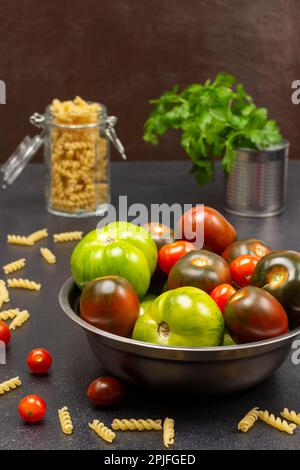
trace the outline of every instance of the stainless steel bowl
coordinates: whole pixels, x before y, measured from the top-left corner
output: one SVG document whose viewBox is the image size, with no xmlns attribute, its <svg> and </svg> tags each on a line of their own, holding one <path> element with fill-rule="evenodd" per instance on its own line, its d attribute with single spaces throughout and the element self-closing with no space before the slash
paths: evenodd
<svg viewBox="0 0 300 470">
<path fill-rule="evenodd" d="M 266 379 L 283 363 L 290 351 L 293 340 L 300 332 L 299 328 L 274 339 L 241 345 L 223 347 L 199 348 L 166 347 L 133 340 L 105 332 L 92 326 L 80 318 L 78 314 L 78 304 L 80 292 L 74 283 L 71 277 L 63 286 L 59 295 L 60 304 L 63 310 L 72 320 L 83 328 L 87 336 L 91 349 L 107 371 L 122 380 L 136 385 L 177 390 L 181 388 L 188 388 L 204 393 L 224 393 L 240 391 L 258 384 Z"/>
</svg>

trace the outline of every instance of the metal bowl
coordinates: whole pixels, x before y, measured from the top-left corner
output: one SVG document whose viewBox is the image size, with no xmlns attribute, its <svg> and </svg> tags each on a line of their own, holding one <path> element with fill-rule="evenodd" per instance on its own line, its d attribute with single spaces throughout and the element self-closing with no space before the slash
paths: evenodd
<svg viewBox="0 0 300 470">
<path fill-rule="evenodd" d="M 91 349 L 108 372 L 124 381 L 141 386 L 175 389 L 188 388 L 204 393 L 226 393 L 240 391 L 256 385 L 267 379 L 283 362 L 289 354 L 293 340 L 300 332 L 300 327 L 282 336 L 267 340 L 235 346 L 196 348 L 168 347 L 146 343 L 108 333 L 92 326 L 80 318 L 78 314 L 78 308 L 80 292 L 71 278 L 62 287 L 59 296 L 60 304 L 63 310 L 72 320 L 83 328 L 87 336 Z"/>
</svg>

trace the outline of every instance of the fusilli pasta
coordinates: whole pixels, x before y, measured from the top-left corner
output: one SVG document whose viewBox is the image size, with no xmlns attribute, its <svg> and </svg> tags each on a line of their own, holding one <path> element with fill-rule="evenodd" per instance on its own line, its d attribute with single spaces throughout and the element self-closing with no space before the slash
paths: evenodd
<svg viewBox="0 0 300 470">
<path fill-rule="evenodd" d="M 136 430 L 140 431 L 161 430 L 162 428 L 162 421 L 160 420 L 144 419 L 114 419 L 112 423 L 112 427 L 114 430 L 118 430 L 122 431 L 129 430 L 131 431 Z"/>
<path fill-rule="evenodd" d="M 14 319 L 20 312 L 21 311 L 17 308 L 18 309 L 11 309 L 4 311 L 0 312 L 0 320 L 5 321 L 10 319 Z"/>
<path fill-rule="evenodd" d="M 8 286 L 11 288 L 16 288 L 32 290 L 39 291 L 41 288 L 41 284 L 35 282 L 27 279 L 17 278 L 19 279 L 13 278 L 7 280 Z"/>
<path fill-rule="evenodd" d="M 17 387 L 21 386 L 21 381 L 19 377 L 14 377 L 16 378 L 12 378 L 2 383 L 0 383 L 0 395 L 2 395 L 12 390 L 17 388 Z"/>
<path fill-rule="evenodd" d="M 259 409 L 258 407 L 254 407 L 246 414 L 238 424 L 238 430 L 242 431 L 243 432 L 248 432 L 250 428 L 254 425 L 258 418 L 258 413 Z"/>
<path fill-rule="evenodd" d="M 299 425 L 300 425 L 300 413 L 297 414 L 294 410 L 290 411 L 286 408 L 284 408 L 284 410 L 280 413 L 282 417 L 289 421 L 291 421 L 296 424 Z"/>
<path fill-rule="evenodd" d="M 82 237 L 83 232 L 79 231 L 74 231 L 72 232 L 66 232 L 55 234 L 53 236 L 54 242 L 56 243 L 72 241 L 80 240 Z"/>
<path fill-rule="evenodd" d="M 55 255 L 51 252 L 51 250 L 45 247 L 41 247 L 40 250 L 40 252 L 42 256 L 49 264 L 53 264 L 56 263 L 56 259 Z"/>
<path fill-rule="evenodd" d="M 28 311 L 26 310 L 22 311 L 13 319 L 13 320 L 9 326 L 10 331 L 11 330 L 15 330 L 17 328 L 21 327 L 30 317 L 30 315 Z"/>
<path fill-rule="evenodd" d="M 73 425 L 70 413 L 67 406 L 65 406 L 57 411 L 59 412 L 58 413 L 62 431 L 63 433 L 68 435 L 72 434 L 73 430 Z"/>
<path fill-rule="evenodd" d="M 34 243 L 33 240 L 28 237 L 24 236 L 16 235 L 12 234 L 7 236 L 7 242 L 10 244 L 26 246 L 33 246 Z"/>
<path fill-rule="evenodd" d="M 175 436 L 174 419 L 169 418 L 165 418 L 163 425 L 163 441 L 166 448 L 167 446 L 167 448 L 171 445 L 173 445 L 175 441 L 174 438 Z"/>
<path fill-rule="evenodd" d="M 46 228 L 44 229 L 39 230 L 35 232 L 34 232 L 28 236 L 28 239 L 32 240 L 34 244 L 43 239 L 47 237 L 48 236 L 48 232 Z"/>
<path fill-rule="evenodd" d="M 5 274 L 10 274 L 16 271 L 20 270 L 25 267 L 26 263 L 26 260 L 27 259 L 23 258 L 7 264 L 4 267 L 3 265 L 3 270 Z"/>
<path fill-rule="evenodd" d="M 10 299 L 9 298 L 9 293 L 7 289 L 5 281 L 1 280 L 0 281 L 0 309 L 1 309 L 4 303 L 8 303 Z"/>
<path fill-rule="evenodd" d="M 281 418 L 277 417 L 274 416 L 274 414 L 270 414 L 269 411 L 265 410 L 267 411 L 259 411 L 258 414 L 259 418 L 264 422 L 269 425 L 283 432 L 285 432 L 291 435 L 293 434 L 293 432 L 297 426 L 295 425 L 297 424 L 290 424 L 285 420 L 281 420 Z"/>
<path fill-rule="evenodd" d="M 115 439 L 115 433 L 108 428 L 101 422 L 99 420 L 95 420 L 91 423 L 89 423 L 89 427 L 96 433 L 97 433 L 99 437 L 106 441 L 110 443 Z"/>
</svg>

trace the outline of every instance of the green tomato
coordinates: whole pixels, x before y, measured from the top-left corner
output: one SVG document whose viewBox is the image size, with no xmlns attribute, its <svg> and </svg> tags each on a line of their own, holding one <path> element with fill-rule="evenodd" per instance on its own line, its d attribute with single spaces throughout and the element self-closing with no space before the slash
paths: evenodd
<svg viewBox="0 0 300 470">
<path fill-rule="evenodd" d="M 140 310 L 139 314 L 140 316 L 145 314 L 147 310 L 153 301 L 156 297 L 154 294 L 148 293 L 143 299 L 141 303 L 140 304 Z"/>
<path fill-rule="evenodd" d="M 151 303 L 144 315 L 140 316 L 135 325 L 133 333 L 133 339 L 150 343 L 159 344 L 169 346 L 194 347 L 201 347 L 218 346 L 223 344 L 224 324 L 222 313 L 216 304 L 208 294 L 198 288 L 186 286 L 169 291 L 162 294 Z"/>
<path fill-rule="evenodd" d="M 236 345 L 236 344 L 230 335 L 227 330 L 225 330 L 224 335 L 223 346 L 227 346 Z"/>
<path fill-rule="evenodd" d="M 90 280 L 107 275 L 117 275 L 123 277 L 129 281 L 141 299 L 148 290 L 150 283 L 151 275 L 154 271 L 156 267 L 157 257 L 157 251 L 155 243 L 146 230 L 127 222 L 115 222 L 100 229 L 94 230 L 81 240 L 74 250 L 71 257 L 71 269 L 75 282 L 82 289 Z"/>
</svg>

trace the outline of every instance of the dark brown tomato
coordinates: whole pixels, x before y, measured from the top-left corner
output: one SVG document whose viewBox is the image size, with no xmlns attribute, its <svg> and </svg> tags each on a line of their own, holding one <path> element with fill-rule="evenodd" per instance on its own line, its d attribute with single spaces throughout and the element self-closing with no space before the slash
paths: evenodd
<svg viewBox="0 0 300 470">
<path fill-rule="evenodd" d="M 252 255 L 261 258 L 267 254 L 271 252 L 271 247 L 264 242 L 260 240 L 256 239 L 248 239 L 246 240 L 239 240 L 233 243 L 225 249 L 223 253 L 222 252 L 222 257 L 230 264 L 234 260 L 240 256 L 245 255 Z"/>
<path fill-rule="evenodd" d="M 275 297 L 264 290 L 253 286 L 248 286 L 241 289 L 229 299 L 225 306 L 224 317 L 225 325 L 230 335 L 236 343 L 240 344 L 268 339 L 284 334 L 288 331 L 288 319 L 284 309 Z"/>
<path fill-rule="evenodd" d="M 87 395 L 90 401 L 95 405 L 101 407 L 107 407 L 114 406 L 118 404 L 123 400 L 124 394 L 124 388 L 122 384 L 116 379 L 112 377 L 107 376 L 105 377 L 100 377 L 93 381 L 89 386 L 87 391 Z"/>
<path fill-rule="evenodd" d="M 89 282 L 83 290 L 80 300 L 80 315 L 83 320 L 96 327 L 105 331 L 122 336 L 128 337 L 132 332 L 135 322 L 139 315 L 139 300 L 135 291 L 131 285 L 126 279 L 119 276 L 112 275 L 102 277 Z"/>
<path fill-rule="evenodd" d="M 216 286 L 225 283 L 230 283 L 231 280 L 229 267 L 227 263 L 223 258 L 216 254 L 205 250 L 194 250 L 184 256 L 174 265 L 169 274 L 168 281 L 168 288 L 173 289 L 185 286 L 191 286 L 199 288 L 203 290 L 209 294 Z"/>
</svg>

